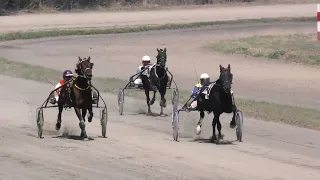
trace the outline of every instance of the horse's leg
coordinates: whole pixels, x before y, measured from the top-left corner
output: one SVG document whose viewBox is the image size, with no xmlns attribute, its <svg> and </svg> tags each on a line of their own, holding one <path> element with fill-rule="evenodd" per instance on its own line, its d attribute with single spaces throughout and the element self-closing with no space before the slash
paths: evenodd
<svg viewBox="0 0 320 180">
<path fill-rule="evenodd" d="M 223 139 L 223 134 L 221 132 L 222 126 L 219 118 L 220 116 L 221 115 L 217 116 L 216 121 L 218 122 L 216 122 L 218 133 L 218 139 Z"/>
<path fill-rule="evenodd" d="M 153 90 L 153 96 L 150 102 L 148 103 L 151 105 L 153 105 L 155 101 L 156 96 L 156 92 L 158 92 Z"/>
<path fill-rule="evenodd" d="M 144 88 L 145 92 L 146 98 L 148 109 L 148 113 L 150 114 L 151 113 L 150 104 L 149 90 L 148 88 Z"/>
<path fill-rule="evenodd" d="M 55 126 L 56 130 L 60 130 L 61 126 L 62 119 L 61 119 L 63 108 L 63 104 L 62 103 L 58 103 L 58 108 L 59 110 L 57 119 L 56 128 Z"/>
<path fill-rule="evenodd" d="M 79 121 L 79 126 L 81 130 L 81 135 L 80 135 L 82 139 L 87 138 L 87 136 L 85 128 L 85 122 L 81 115 L 80 109 L 78 107 L 74 107 L 75 111 L 76 114 L 80 122 Z"/>
<path fill-rule="evenodd" d="M 85 108 L 80 109 L 82 110 L 82 117 L 85 123 L 85 115 L 86 117 L 87 109 Z"/>
<path fill-rule="evenodd" d="M 154 104 L 156 97 L 156 93 L 158 89 L 159 91 L 159 87 L 156 81 L 154 76 L 151 76 L 149 80 L 149 86 L 152 90 L 153 92 L 153 96 L 149 104 L 152 105 Z"/>
<path fill-rule="evenodd" d="M 205 116 L 204 110 L 203 112 L 201 109 L 200 114 L 200 118 L 198 122 L 198 124 L 196 130 L 197 135 L 199 135 L 201 132 L 202 122 Z"/>
<path fill-rule="evenodd" d="M 232 119 L 230 123 L 230 128 L 234 129 L 236 125 L 235 119 L 237 110 L 236 104 L 235 106 L 234 104 L 233 108 L 232 112 L 233 110 L 233 115 Z"/>
<path fill-rule="evenodd" d="M 93 118 L 93 111 L 92 104 L 90 104 L 88 108 L 89 115 L 88 118 L 88 122 L 91 123 Z"/>
<path fill-rule="evenodd" d="M 166 106 L 166 101 L 164 97 L 165 96 L 165 92 L 163 90 L 164 89 L 159 90 L 160 96 L 161 96 L 160 107 L 161 107 L 160 110 L 161 108 L 160 115 L 161 115 L 165 114 L 163 112 L 163 108 L 167 107 Z M 161 85 L 160 88 L 162 88 Z"/>
<path fill-rule="evenodd" d="M 161 90 L 159 90 L 161 97 L 161 99 L 160 106 L 165 107 L 166 107 L 166 101 L 165 96 L 167 88 L 166 85 L 167 84 L 165 80 L 164 82 L 160 82 L 160 86 L 159 89 Z"/>
<path fill-rule="evenodd" d="M 215 132 L 215 128 L 217 124 L 217 123 L 219 120 L 219 118 L 220 114 L 216 113 L 214 113 L 214 117 L 212 123 L 213 132 L 211 140 L 213 142 L 217 140 L 217 138 Z"/>
</svg>

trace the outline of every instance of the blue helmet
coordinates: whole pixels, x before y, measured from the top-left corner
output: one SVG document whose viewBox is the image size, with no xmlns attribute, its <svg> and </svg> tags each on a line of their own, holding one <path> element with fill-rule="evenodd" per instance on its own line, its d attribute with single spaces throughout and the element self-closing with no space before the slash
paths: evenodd
<svg viewBox="0 0 320 180">
<path fill-rule="evenodd" d="M 71 70 L 65 70 L 63 73 L 63 78 L 64 80 L 69 79 L 70 79 L 71 76 L 72 78 L 73 74 Z"/>
</svg>

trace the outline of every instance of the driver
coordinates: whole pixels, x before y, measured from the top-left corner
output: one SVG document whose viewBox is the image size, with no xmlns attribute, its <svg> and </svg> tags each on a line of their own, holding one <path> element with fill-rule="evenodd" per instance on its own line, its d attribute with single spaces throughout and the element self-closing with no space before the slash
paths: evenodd
<svg viewBox="0 0 320 180">
<path fill-rule="evenodd" d="M 151 65 L 151 60 L 150 56 L 146 55 L 142 57 L 142 65 L 139 66 L 137 70 L 137 73 L 141 72 L 142 68 L 147 66 Z M 138 86 L 142 85 L 142 81 L 140 77 L 138 77 L 134 82 L 134 84 Z"/>
<path fill-rule="evenodd" d="M 195 85 L 191 95 L 192 99 L 193 100 L 188 102 L 190 103 L 187 103 L 187 109 L 192 110 L 196 109 L 197 105 L 197 101 L 199 96 L 198 95 L 200 90 L 203 89 L 204 89 L 210 85 L 210 78 L 208 74 L 206 73 L 204 73 L 200 75 L 200 83 L 199 83 Z"/>
<path fill-rule="evenodd" d="M 63 79 L 58 82 L 60 83 L 56 84 L 55 89 L 60 87 L 66 83 L 64 82 L 70 81 L 74 75 L 71 70 L 65 70 L 63 73 Z M 52 98 L 50 99 L 50 103 L 55 104 L 58 100 L 60 92 L 61 89 L 57 89 L 54 94 L 54 98 Z"/>
</svg>

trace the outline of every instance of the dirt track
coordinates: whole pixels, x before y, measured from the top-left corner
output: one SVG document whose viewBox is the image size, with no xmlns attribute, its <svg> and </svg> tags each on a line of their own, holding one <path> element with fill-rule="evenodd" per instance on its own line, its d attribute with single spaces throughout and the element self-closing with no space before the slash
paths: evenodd
<svg viewBox="0 0 320 180">
<path fill-rule="evenodd" d="M 194 136 L 195 122 L 198 118 L 198 113 L 190 113 L 188 117 L 182 115 L 182 140 L 178 143 L 172 142 L 170 117 L 149 117 L 136 113 L 144 106 L 144 102 L 126 98 L 124 116 L 119 116 L 116 111 L 116 97 L 111 95 L 103 95 L 109 107 L 108 139 L 103 139 L 96 137 L 101 134 L 97 117 L 92 124 L 87 124 L 88 134 L 95 139 L 86 143 L 73 139 L 79 132 L 78 123 L 73 111 L 63 113 L 63 127 L 71 139 L 55 138 L 63 133 L 55 132 L 54 127 L 57 110 L 45 111 L 45 139 L 36 139 L 35 108 L 40 104 L 52 87 L 48 85 L 0 76 L 0 104 L 2 112 L 0 136 L 0 179 L 121 179 L 280 179 L 320 179 L 319 132 L 289 126 L 246 119 L 245 123 L 244 142 L 228 146 L 217 146 L 205 143 L 190 142 Z M 194 79 L 194 72 L 187 70 L 192 68 L 192 59 L 196 59 L 198 72 L 207 71 L 215 78 L 219 63 L 231 63 L 235 77 L 235 92 L 243 97 L 247 97 L 296 104 L 300 101 L 305 106 L 319 105 L 319 100 L 315 101 L 301 96 L 309 93 L 316 95 L 320 88 L 315 69 L 280 63 L 272 63 L 265 61 L 250 61 L 238 56 L 228 56 L 216 54 L 202 50 L 200 46 L 211 40 L 265 33 L 314 32 L 314 25 L 309 23 L 299 24 L 292 23 L 288 24 L 276 24 L 261 26 L 256 25 L 249 27 L 241 26 L 236 28 L 232 27 L 210 28 L 194 30 L 129 34 L 88 37 L 79 37 L 10 42 L 2 43 L 0 54 L 13 60 L 37 64 L 58 69 L 74 66 L 77 55 L 91 55 L 96 65 L 94 73 L 99 76 L 113 76 L 127 78 L 139 63 L 140 57 L 146 53 L 155 56 L 155 48 L 165 45 L 168 49 L 169 57 L 168 62 L 181 87 L 189 87 L 194 83 L 186 81 L 190 78 Z M 223 131 L 227 139 L 234 140 L 234 131 L 226 127 L 231 116 L 223 115 Z M 211 115 L 205 119 L 202 137 L 207 139 L 211 134 Z M 180 71 L 183 62 L 190 62 L 184 66 L 187 71 Z M 278 96 L 270 96 L 270 92 L 277 92 Z M 269 14 L 275 16 L 277 9 L 273 7 L 274 11 Z M 252 17 L 259 16 L 250 10 Z M 119 74 L 115 69 L 125 73 Z M 293 89 L 295 94 L 289 94 Z M 159 111 L 155 106 L 153 111 Z"/>
<path fill-rule="evenodd" d="M 46 29 L 88 27 L 104 27 L 125 26 L 154 24 L 175 23 L 210 21 L 244 19 L 249 19 L 273 17 L 283 17 L 316 16 L 316 4 L 298 4 L 290 5 L 267 6 L 235 7 L 228 8 L 224 7 L 209 8 L 201 9 L 185 9 L 165 11 L 123 12 L 112 13 L 100 12 L 87 13 L 53 14 L 32 15 L 16 16 L 0 17 L 0 33 L 10 31 L 22 31 L 38 29 Z"/>
</svg>

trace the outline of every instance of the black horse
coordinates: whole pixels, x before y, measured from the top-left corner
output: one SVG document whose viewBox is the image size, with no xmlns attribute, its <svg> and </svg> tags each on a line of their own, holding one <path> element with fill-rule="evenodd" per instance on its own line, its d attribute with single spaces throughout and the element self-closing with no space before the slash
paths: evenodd
<svg viewBox="0 0 320 180">
<path fill-rule="evenodd" d="M 149 105 L 153 105 L 155 101 L 156 96 L 156 92 L 159 91 L 161 98 L 160 104 L 161 110 L 160 115 L 163 115 L 163 108 L 166 107 L 166 101 L 165 96 L 167 88 L 168 81 L 169 79 L 167 73 L 166 63 L 167 59 L 166 48 L 162 49 L 157 48 L 158 54 L 156 57 L 157 59 L 157 63 L 153 66 L 149 66 L 149 71 L 148 69 L 144 71 L 144 68 L 148 68 L 146 67 L 142 68 L 141 72 L 142 70 L 141 78 L 146 97 L 148 108 L 148 113 L 152 113 Z M 153 90 L 153 96 L 151 100 L 150 101 L 149 92 Z"/>
<path fill-rule="evenodd" d="M 209 113 L 213 112 L 214 116 L 212 123 L 213 130 L 213 134 L 211 138 L 212 143 L 213 142 L 224 138 L 221 132 L 221 125 L 219 117 L 223 113 L 233 113 L 232 119 L 230 123 L 230 127 L 233 128 L 235 127 L 235 120 L 237 108 L 233 100 L 233 95 L 231 92 L 231 87 L 233 76 L 231 71 L 230 63 L 226 69 L 220 65 L 220 74 L 219 78 L 212 86 L 205 89 L 200 90 L 199 98 L 197 102 L 197 110 L 200 111 L 200 118 L 198 122 L 197 130 L 197 134 L 200 134 L 201 131 L 202 121 L 205 115 L 203 111 L 207 111 Z M 218 139 L 217 138 L 215 133 L 215 129 L 216 125 L 218 130 Z M 206 91 L 206 89 L 208 94 L 200 93 Z M 205 97 L 209 94 L 209 98 Z"/>
<path fill-rule="evenodd" d="M 59 111 L 56 126 L 56 130 L 59 130 L 61 127 L 61 116 L 64 106 L 73 107 L 77 116 L 79 120 L 79 126 L 81 130 L 81 135 L 80 135 L 82 139 L 87 138 L 85 127 L 85 118 L 87 109 L 89 113 L 88 122 L 91 122 L 93 117 L 92 102 L 93 102 L 92 97 L 91 86 L 92 70 L 94 63 L 90 63 L 90 56 L 87 58 L 83 58 L 83 59 L 79 57 L 79 61 L 76 66 L 75 72 L 77 73 L 77 76 L 63 86 L 62 87 L 59 95 L 58 104 Z M 80 111 L 81 108 L 82 114 Z"/>
</svg>

